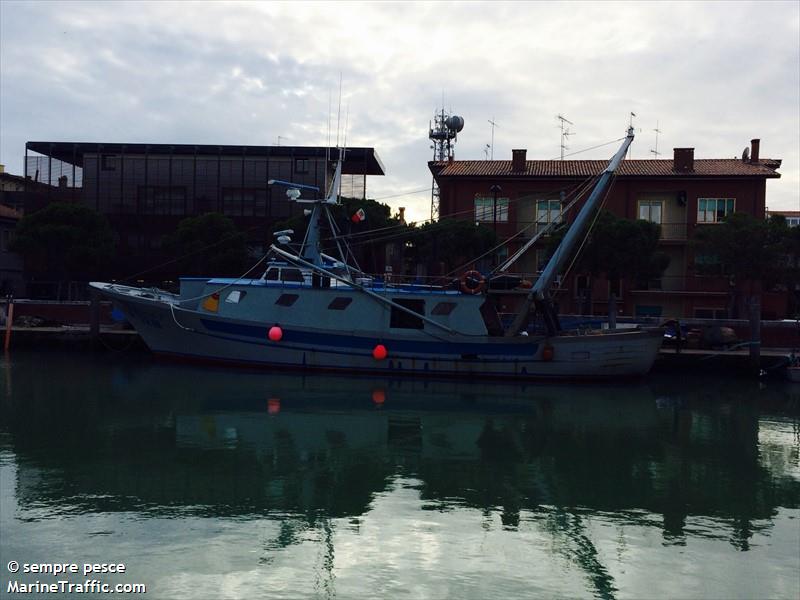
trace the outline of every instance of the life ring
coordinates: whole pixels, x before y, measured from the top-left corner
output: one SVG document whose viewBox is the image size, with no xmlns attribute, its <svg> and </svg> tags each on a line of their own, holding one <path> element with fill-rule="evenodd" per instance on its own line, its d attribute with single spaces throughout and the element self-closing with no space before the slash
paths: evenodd
<svg viewBox="0 0 800 600">
<path fill-rule="evenodd" d="M 468 294 L 476 295 L 482 292 L 485 286 L 485 279 L 483 275 L 476 270 L 472 270 L 465 273 L 462 277 L 460 283 L 460 288 L 463 293 Z"/>
</svg>

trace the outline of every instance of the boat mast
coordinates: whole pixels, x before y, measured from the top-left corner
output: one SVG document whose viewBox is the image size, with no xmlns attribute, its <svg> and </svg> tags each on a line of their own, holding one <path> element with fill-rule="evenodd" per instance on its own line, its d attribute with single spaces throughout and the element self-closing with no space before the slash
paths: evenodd
<svg viewBox="0 0 800 600">
<path fill-rule="evenodd" d="M 337 204 L 339 188 L 341 177 L 343 154 L 342 149 L 338 149 L 339 156 L 337 162 L 334 177 L 329 188 L 325 199 L 315 201 L 312 208 L 309 223 L 300 253 L 303 258 L 318 267 L 323 265 L 320 243 L 321 235 L 320 231 L 321 227 L 321 220 L 323 217 L 323 211 L 328 212 L 328 205 Z M 342 257 L 343 263 L 347 261 Z"/>
<path fill-rule="evenodd" d="M 505 334 L 508 338 L 516 335 L 527 326 L 530 316 L 530 310 L 534 302 L 543 315 L 548 335 L 555 335 L 560 328 L 550 293 L 550 288 L 572 254 L 573 250 L 585 233 L 591 218 L 597 209 L 617 169 L 634 138 L 634 128 L 629 127 L 623 144 L 611 160 L 573 223 L 529 293 L 520 312 Z"/>
</svg>

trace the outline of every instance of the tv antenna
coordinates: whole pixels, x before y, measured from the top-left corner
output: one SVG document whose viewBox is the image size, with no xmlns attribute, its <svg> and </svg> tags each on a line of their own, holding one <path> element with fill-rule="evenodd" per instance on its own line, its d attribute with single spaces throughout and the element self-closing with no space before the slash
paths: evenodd
<svg viewBox="0 0 800 600">
<path fill-rule="evenodd" d="M 574 133 L 570 131 L 568 125 L 575 125 L 561 114 L 558 114 L 556 118 L 560 121 L 561 140 L 560 145 L 561 152 L 560 153 L 560 159 L 564 161 L 564 151 L 569 148 L 566 143 L 569 136 L 574 135 Z"/>
<path fill-rule="evenodd" d="M 277 146 L 281 146 L 281 140 L 285 140 L 289 139 L 287 137 L 278 135 L 277 138 Z"/>
<path fill-rule="evenodd" d="M 487 122 L 491 124 L 491 133 L 490 156 L 490 160 L 493 160 L 494 140 L 494 133 L 495 127 L 499 127 L 498 126 L 494 120 L 493 116 L 491 120 L 490 118 Z"/>
<path fill-rule="evenodd" d="M 658 137 L 661 132 L 659 128 L 659 123 L 657 120 L 657 124 L 656 127 L 653 131 L 655 132 L 655 149 L 651 149 L 650 152 L 655 155 L 655 158 L 658 159 L 658 158 L 661 154 L 658 150 Z"/>
</svg>

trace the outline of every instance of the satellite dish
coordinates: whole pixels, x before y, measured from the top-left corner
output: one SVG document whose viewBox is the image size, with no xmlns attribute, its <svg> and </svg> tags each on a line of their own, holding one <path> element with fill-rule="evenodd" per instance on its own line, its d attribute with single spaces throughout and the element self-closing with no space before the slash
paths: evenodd
<svg viewBox="0 0 800 600">
<path fill-rule="evenodd" d="M 289 199 L 290 200 L 296 200 L 301 197 L 301 192 L 299 189 L 295 188 L 291 188 L 286 190 L 286 195 Z"/>
<path fill-rule="evenodd" d="M 749 161 L 750 156 L 750 152 L 749 147 L 745 147 L 742 154 L 742 161 Z"/>
<path fill-rule="evenodd" d="M 288 244 L 291 240 L 292 239 L 288 236 L 284 235 L 277 238 L 278 243 L 284 245 Z"/>
<path fill-rule="evenodd" d="M 455 132 L 459 132 L 463 129 L 464 125 L 464 121 L 463 117 L 456 115 L 452 115 L 446 119 L 445 124 L 447 128 Z"/>
</svg>

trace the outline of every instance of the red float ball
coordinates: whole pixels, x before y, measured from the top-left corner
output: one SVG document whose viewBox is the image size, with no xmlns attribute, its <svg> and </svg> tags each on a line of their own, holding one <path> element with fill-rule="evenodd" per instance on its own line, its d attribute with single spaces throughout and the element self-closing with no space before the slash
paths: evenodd
<svg viewBox="0 0 800 600">
<path fill-rule="evenodd" d="M 378 360 L 382 360 L 386 358 L 388 354 L 386 347 L 381 344 L 377 344 L 373 350 L 373 355 L 374 359 Z"/>
<path fill-rule="evenodd" d="M 385 391 L 382 389 L 375 389 L 372 393 L 372 400 L 374 404 L 379 405 L 384 405 L 386 398 Z"/>
<path fill-rule="evenodd" d="M 268 334 L 269 339 L 274 342 L 277 342 L 281 340 L 283 335 L 282 329 L 277 325 L 270 328 Z"/>
</svg>

